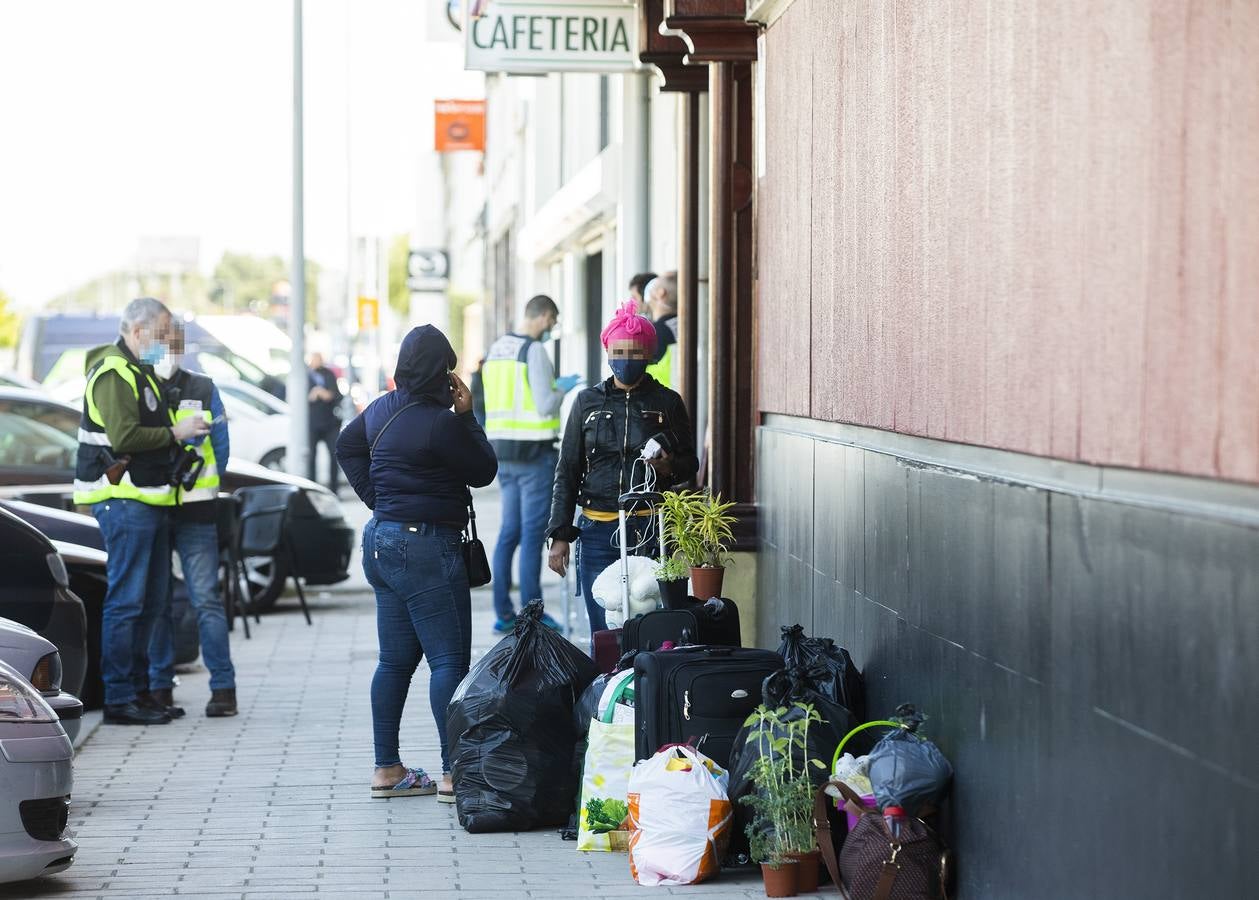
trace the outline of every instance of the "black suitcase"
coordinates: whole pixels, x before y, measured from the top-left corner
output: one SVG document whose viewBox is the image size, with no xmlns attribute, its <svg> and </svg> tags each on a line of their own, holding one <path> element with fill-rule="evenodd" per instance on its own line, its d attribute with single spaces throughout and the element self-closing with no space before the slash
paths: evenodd
<svg viewBox="0 0 1259 900">
<path fill-rule="evenodd" d="M 762 684 L 766 677 L 783 668 L 783 659 L 774 651 L 725 647 L 695 646 L 657 652 L 639 653 L 635 658 L 635 702 L 636 759 L 647 759 L 663 745 L 690 742 L 723 768 L 728 765 L 734 738 L 747 717 L 761 701 Z"/>
<path fill-rule="evenodd" d="M 695 644 L 742 647 L 739 615 L 737 606 L 732 600 L 720 598 L 720 607 L 715 604 L 711 606 L 693 597 L 687 597 L 682 608 L 693 613 L 698 625 L 698 637 L 690 641 Z"/>
<path fill-rule="evenodd" d="M 665 641 L 671 641 L 675 646 L 700 644 L 700 628 L 696 614 L 689 610 L 656 610 L 632 618 L 624 625 L 621 644 L 622 652 L 659 650 Z"/>
</svg>

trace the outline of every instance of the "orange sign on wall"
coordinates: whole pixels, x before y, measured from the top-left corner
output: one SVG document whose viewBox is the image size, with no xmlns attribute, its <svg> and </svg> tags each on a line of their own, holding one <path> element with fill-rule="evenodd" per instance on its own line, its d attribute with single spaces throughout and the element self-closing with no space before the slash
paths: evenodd
<svg viewBox="0 0 1259 900">
<path fill-rule="evenodd" d="M 485 151 L 485 100 L 435 100 L 435 148 L 439 153 L 464 150 Z"/>
</svg>

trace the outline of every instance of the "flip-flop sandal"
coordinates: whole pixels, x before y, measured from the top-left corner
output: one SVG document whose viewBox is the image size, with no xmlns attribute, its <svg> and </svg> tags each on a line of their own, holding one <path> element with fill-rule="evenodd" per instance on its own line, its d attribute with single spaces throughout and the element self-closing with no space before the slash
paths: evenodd
<svg viewBox="0 0 1259 900">
<path fill-rule="evenodd" d="M 431 795 L 438 792 L 438 785 L 421 769 L 408 769 L 406 775 L 393 786 L 371 787 L 371 797 L 375 799 L 386 799 L 394 797 L 419 796 Z"/>
</svg>

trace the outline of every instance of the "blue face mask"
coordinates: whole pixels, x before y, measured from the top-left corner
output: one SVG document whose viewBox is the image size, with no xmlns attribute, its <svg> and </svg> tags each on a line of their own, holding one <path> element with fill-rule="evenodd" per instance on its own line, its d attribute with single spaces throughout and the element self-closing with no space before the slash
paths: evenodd
<svg viewBox="0 0 1259 900">
<path fill-rule="evenodd" d="M 538 341 L 545 343 L 551 340 L 552 336 L 552 332 L 550 328 L 539 334 Z"/>
<path fill-rule="evenodd" d="M 626 385 L 632 386 L 638 383 L 643 377 L 649 365 L 648 360 L 638 359 L 609 359 L 609 365 L 617 380 Z"/>
<path fill-rule="evenodd" d="M 167 353 L 165 345 L 158 341 L 154 340 L 145 346 L 139 357 L 141 362 L 150 365 L 154 365 L 165 357 Z"/>
</svg>

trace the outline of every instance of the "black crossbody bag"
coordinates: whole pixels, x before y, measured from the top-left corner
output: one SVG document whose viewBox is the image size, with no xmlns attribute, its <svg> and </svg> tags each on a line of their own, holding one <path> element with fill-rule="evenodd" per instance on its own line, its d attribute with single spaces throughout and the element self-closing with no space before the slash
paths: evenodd
<svg viewBox="0 0 1259 900">
<path fill-rule="evenodd" d="M 476 526 L 476 514 L 471 492 L 468 489 L 466 502 L 469 516 L 469 520 L 462 537 L 461 550 L 470 587 L 480 587 L 489 583 L 493 577 L 484 546 L 478 536 Z M 417 402 L 411 402 L 398 409 L 386 422 L 377 433 L 369 448 L 369 458 L 374 457 L 374 449 L 384 432 L 402 412 L 411 407 L 421 405 Z"/>
</svg>

